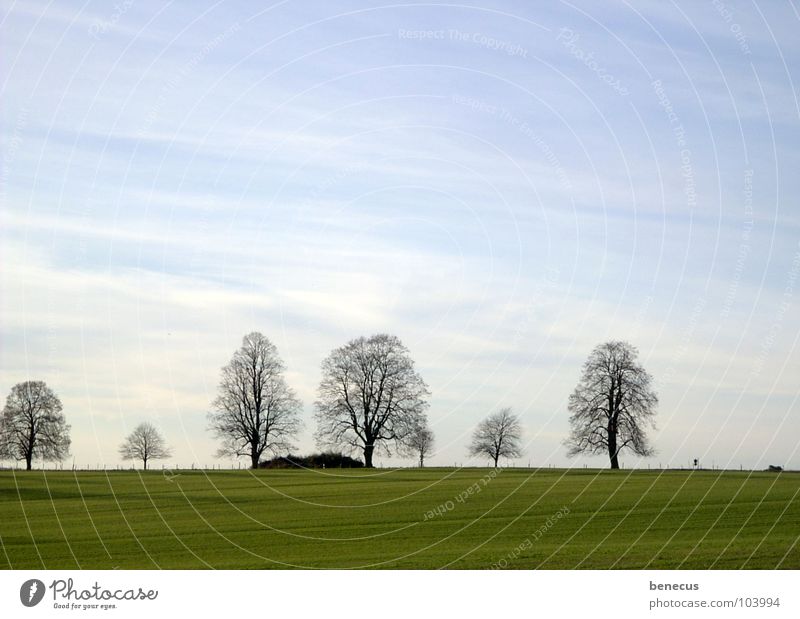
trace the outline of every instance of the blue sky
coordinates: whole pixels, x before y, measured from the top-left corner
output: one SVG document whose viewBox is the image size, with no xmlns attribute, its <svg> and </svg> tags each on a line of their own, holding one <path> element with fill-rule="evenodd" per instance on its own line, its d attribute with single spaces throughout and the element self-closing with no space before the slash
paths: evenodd
<svg viewBox="0 0 800 619">
<path fill-rule="evenodd" d="M 471 6 L 371 2 L 159 3 L 4 2 L 0 36 L 2 175 L 0 179 L 0 386 L 41 378 L 57 390 L 72 428 L 75 464 L 119 463 L 116 449 L 124 434 L 143 419 L 159 424 L 175 451 L 174 465 L 217 463 L 205 418 L 220 372 L 246 332 L 259 329 L 276 343 L 288 366 L 288 379 L 305 403 L 306 428 L 297 451 L 314 449 L 312 409 L 321 361 L 331 349 L 358 335 L 391 331 L 407 344 L 432 392 L 430 418 L 439 443 L 433 464 L 469 463 L 465 447 L 476 422 L 501 406 L 512 406 L 524 422 L 527 455 L 519 464 L 605 465 L 603 458 L 568 460 L 561 442 L 568 432 L 566 401 L 590 349 L 606 339 L 625 339 L 637 346 L 661 396 L 653 459 L 622 458 L 625 465 L 680 465 L 697 456 L 709 465 L 760 467 L 775 463 L 798 468 L 800 292 L 800 147 L 798 10 L 789 4 L 740 2 L 547 3 L 503 2 Z"/>
</svg>

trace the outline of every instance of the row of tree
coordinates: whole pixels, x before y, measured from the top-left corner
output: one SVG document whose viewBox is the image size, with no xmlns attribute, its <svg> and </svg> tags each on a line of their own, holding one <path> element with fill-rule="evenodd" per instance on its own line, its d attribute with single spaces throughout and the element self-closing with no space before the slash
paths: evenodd
<svg viewBox="0 0 800 619">
<path fill-rule="evenodd" d="M 15 385 L 7 398 L 0 422 L 0 459 L 25 460 L 27 470 L 31 470 L 34 458 L 46 461 L 61 461 L 68 456 L 71 443 L 70 430 L 62 411 L 62 403 L 55 393 L 42 381 L 28 381 Z M 158 430 L 151 423 L 145 422 L 138 425 L 125 440 L 118 450 L 122 458 L 141 460 L 146 470 L 149 460 L 171 457 L 171 452 Z"/>
<path fill-rule="evenodd" d="M 416 370 L 408 351 L 396 336 L 379 334 L 368 338 L 360 337 L 332 351 L 322 364 L 322 376 L 315 405 L 316 441 L 319 446 L 363 453 L 365 467 L 372 467 L 376 452 L 390 455 L 393 449 L 404 455 L 415 451 L 422 463 L 432 447 L 433 436 L 427 421 L 429 389 Z M 222 375 L 209 418 L 211 428 L 221 443 L 218 456 L 249 457 L 252 467 L 256 468 L 264 453 L 287 453 L 291 448 L 291 442 L 301 428 L 301 403 L 284 378 L 285 367 L 274 344 L 261 333 L 253 332 L 244 337 L 242 345 L 222 371 Z"/>
<path fill-rule="evenodd" d="M 372 468 L 375 454 L 414 456 L 421 467 L 433 450 L 434 438 L 427 419 L 429 388 L 416 370 L 408 350 L 395 335 L 379 334 L 368 338 L 360 337 L 332 351 L 322 364 L 322 376 L 315 405 L 316 443 L 322 447 L 363 454 L 364 465 Z M 208 416 L 210 429 L 221 443 L 217 456 L 246 457 L 255 469 L 266 454 L 281 455 L 292 450 L 292 441 L 302 428 L 301 403 L 285 379 L 285 367 L 274 344 L 259 332 L 245 335 L 242 344 L 222 371 L 217 393 Z M 619 453 L 625 448 L 640 456 L 653 455 L 645 430 L 652 426 L 657 400 L 650 376 L 637 361 L 637 350 L 625 342 L 607 342 L 595 348 L 584 365 L 581 379 L 569 399 L 571 434 L 565 442 L 571 455 L 607 453 L 612 468 L 619 468 Z M 41 380 L 16 384 L 7 400 L 0 423 L 0 458 L 25 460 L 28 470 L 34 457 L 46 460 L 63 460 L 69 452 L 70 439 L 60 400 Z M 468 453 L 474 457 L 489 457 L 496 468 L 501 458 L 512 459 L 523 455 L 521 422 L 508 407 L 484 419 L 474 430 Z M 150 460 L 170 457 L 171 451 L 153 424 L 141 423 L 126 439 L 120 448 L 122 458 L 142 460 L 145 468 Z"/>
</svg>

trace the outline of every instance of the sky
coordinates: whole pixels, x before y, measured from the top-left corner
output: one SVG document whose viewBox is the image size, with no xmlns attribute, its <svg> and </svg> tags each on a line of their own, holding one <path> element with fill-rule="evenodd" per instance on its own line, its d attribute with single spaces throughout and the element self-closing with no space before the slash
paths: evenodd
<svg viewBox="0 0 800 619">
<path fill-rule="evenodd" d="M 322 361 L 331 350 L 360 335 L 389 332 L 403 340 L 431 391 L 429 417 L 437 442 L 431 465 L 484 465 L 466 454 L 471 431 L 485 415 L 509 405 L 523 422 L 525 453 L 516 466 L 607 466 L 607 457 L 566 458 L 567 401 L 590 351 L 604 340 L 628 340 L 653 378 L 659 400 L 653 458 L 621 457 L 622 466 L 686 466 L 696 457 L 706 466 L 764 468 L 770 463 L 798 469 L 800 338 L 800 101 L 800 11 L 790 2 L 486 2 L 469 5 L 410 2 L 78 2 L 2 2 L 0 29 L 0 392 L 23 380 L 45 380 L 61 399 L 72 433 L 72 465 L 117 467 L 121 439 L 143 420 L 157 424 L 175 453 L 165 466 L 239 466 L 217 458 L 207 419 L 222 368 L 249 331 L 261 331 L 276 344 L 304 408 L 305 429 L 296 441 L 298 454 L 315 451 L 313 409 Z M 381 457 L 381 466 L 406 466 L 414 461 Z"/>
</svg>

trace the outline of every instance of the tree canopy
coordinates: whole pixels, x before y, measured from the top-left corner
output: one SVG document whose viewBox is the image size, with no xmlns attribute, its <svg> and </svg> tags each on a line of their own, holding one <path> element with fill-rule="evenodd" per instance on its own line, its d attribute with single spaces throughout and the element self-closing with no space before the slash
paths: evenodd
<svg viewBox="0 0 800 619">
<path fill-rule="evenodd" d="M 171 451 L 167 446 L 165 441 L 154 425 L 148 422 L 142 422 L 128 435 L 122 444 L 119 449 L 120 456 L 124 459 L 135 459 L 142 460 L 144 469 L 146 470 L 148 462 L 154 459 L 162 459 L 171 457 Z"/>
<path fill-rule="evenodd" d="M 62 410 L 62 403 L 54 392 L 42 381 L 25 381 L 14 386 L 7 398 L 0 424 L 0 453 L 3 457 L 25 461 L 27 470 L 32 469 L 32 461 L 37 458 L 47 461 L 61 461 L 69 455 L 70 441 L 70 427 L 66 422 Z"/>
<path fill-rule="evenodd" d="M 511 408 L 506 407 L 488 417 L 480 422 L 474 431 L 468 453 L 472 456 L 488 456 L 493 462 L 496 468 L 500 458 L 517 458 L 522 456 L 523 452 L 521 443 L 522 429 L 518 417 L 514 415 Z"/>
<path fill-rule="evenodd" d="M 571 434 L 565 442 L 569 449 L 568 455 L 607 453 L 612 470 L 619 468 L 619 455 L 624 448 L 640 456 L 651 456 L 654 452 L 646 434 L 646 429 L 654 426 L 654 417 L 658 399 L 652 387 L 652 378 L 638 361 L 638 351 L 629 342 L 611 341 L 599 345 L 593 350 L 584 364 L 581 379 L 569 399 Z"/>
<path fill-rule="evenodd" d="M 222 368 L 217 397 L 212 404 L 212 410 L 209 414 L 210 428 L 222 443 L 217 456 L 249 457 L 253 469 L 257 468 L 262 455 L 266 452 L 276 455 L 289 452 L 293 446 L 291 442 L 303 425 L 300 417 L 301 403 L 284 379 L 285 367 L 273 343 L 259 332 L 252 332 L 244 337 L 240 349 L 235 352 L 230 362 Z"/>
<path fill-rule="evenodd" d="M 318 399 L 315 404 L 317 426 L 316 437 L 318 445 L 363 450 L 365 466 L 372 467 L 374 452 L 379 449 L 389 454 L 392 445 L 402 449 L 405 441 L 416 428 L 425 423 L 429 392 L 427 385 L 416 371 L 408 350 L 395 335 L 378 334 L 370 337 L 359 337 L 332 351 L 322 364 L 322 378 L 318 391 Z"/>
</svg>

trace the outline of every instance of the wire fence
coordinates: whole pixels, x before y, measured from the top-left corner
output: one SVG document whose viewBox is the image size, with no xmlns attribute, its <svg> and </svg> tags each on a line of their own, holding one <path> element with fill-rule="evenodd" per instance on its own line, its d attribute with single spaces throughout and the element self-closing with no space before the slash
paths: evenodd
<svg viewBox="0 0 800 619">
<path fill-rule="evenodd" d="M 182 471 L 223 471 L 252 470 L 250 465 L 239 463 L 218 463 L 209 465 L 205 463 L 150 464 L 146 470 L 139 466 L 95 463 L 79 464 L 44 463 L 34 464 L 32 470 L 46 471 L 87 472 L 159 472 Z M 707 466 L 690 464 L 673 466 L 668 464 L 626 467 L 622 462 L 619 470 L 644 472 L 645 471 L 752 472 L 799 472 L 791 469 L 785 469 L 780 466 L 770 465 L 765 468 L 745 468 L 742 464 L 737 468 L 723 468 L 714 464 Z M 572 471 L 585 470 L 611 470 L 607 467 L 586 465 L 566 466 L 550 464 L 538 466 L 529 462 L 526 467 L 513 464 L 504 465 L 502 469 L 516 469 L 537 471 L 546 470 Z M 493 468 L 490 466 L 466 466 L 454 462 L 452 466 L 442 465 L 429 465 L 421 468 L 434 469 Z M 0 463 L 0 471 L 26 471 L 25 463 Z M 418 465 L 398 466 L 386 466 L 378 464 L 375 468 L 407 469 L 420 469 Z M 291 467 L 271 469 L 266 467 L 262 470 L 292 470 Z"/>
</svg>

